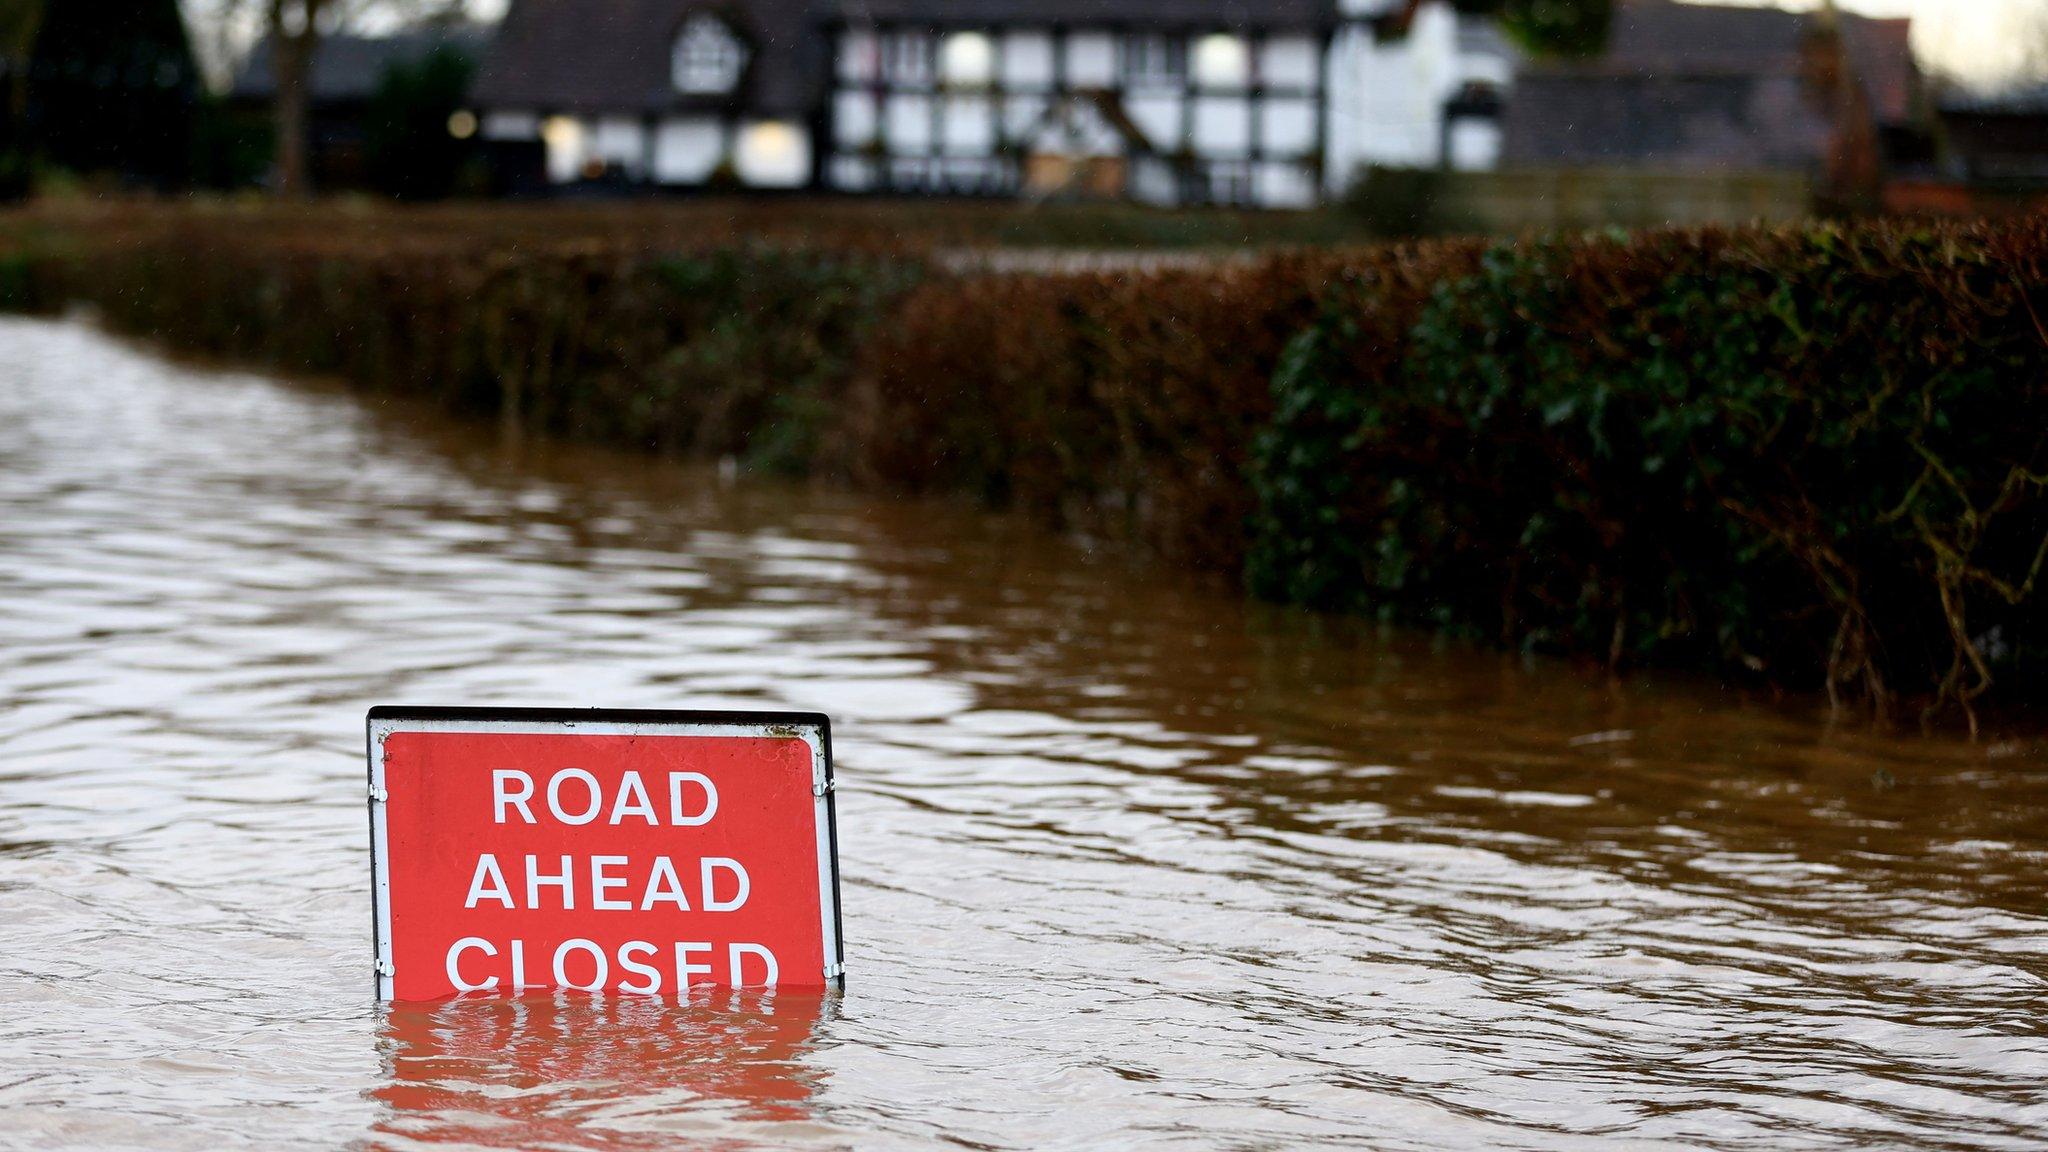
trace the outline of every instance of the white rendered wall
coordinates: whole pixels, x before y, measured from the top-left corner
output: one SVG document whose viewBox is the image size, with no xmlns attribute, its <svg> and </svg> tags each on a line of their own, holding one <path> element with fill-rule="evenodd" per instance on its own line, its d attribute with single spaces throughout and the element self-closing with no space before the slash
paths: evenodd
<svg viewBox="0 0 2048 1152">
<path fill-rule="evenodd" d="M 1503 134 L 1500 124 L 1466 119 L 1455 122 L 1449 128 L 1449 155 L 1446 162 L 1452 169 L 1460 171 L 1487 171 L 1496 168 L 1500 161 Z"/>
<path fill-rule="evenodd" d="M 886 137 L 890 152 L 901 155 L 917 156 L 927 154 L 932 148 L 932 106 L 930 97 L 916 94 L 894 94 L 887 97 L 884 115 Z"/>
<path fill-rule="evenodd" d="M 1261 147 L 1266 153 L 1294 157 L 1308 157 L 1316 148 L 1317 102 L 1308 97 L 1269 97 L 1261 102 L 1259 113 Z"/>
<path fill-rule="evenodd" d="M 1512 81 L 1513 63 L 1506 55 L 1461 53 L 1458 41 L 1458 17 L 1446 0 L 1430 0 L 1419 12 L 1406 39 L 1378 45 L 1364 26 L 1341 30 L 1331 50 L 1326 178 L 1329 191 L 1341 192 L 1364 166 L 1434 167 L 1444 162 L 1444 103 L 1468 81 L 1483 81 L 1504 87 Z M 1473 141 L 1461 158 L 1477 162 L 1483 153 Z M 1369 7 L 1377 7 L 1375 0 L 1346 0 Z"/>
<path fill-rule="evenodd" d="M 1315 39 L 1303 36 L 1281 36 L 1266 41 L 1261 47 L 1258 65 L 1259 83 L 1268 88 L 1290 87 L 1311 88 L 1319 81 L 1321 62 Z"/>
<path fill-rule="evenodd" d="M 1179 200 L 1179 183 L 1172 167 L 1167 161 L 1154 158 L 1146 158 L 1135 161 L 1129 175 L 1128 189 L 1131 196 L 1140 202 L 1157 206 L 1174 206 Z"/>
<path fill-rule="evenodd" d="M 1176 93 L 1129 94 L 1124 97 L 1124 109 L 1155 150 L 1169 154 L 1178 151 L 1183 144 L 1183 99 Z"/>
<path fill-rule="evenodd" d="M 876 99 L 870 92 L 861 90 L 841 90 L 835 94 L 833 122 L 836 146 L 843 149 L 861 149 L 870 145 L 878 138 L 879 118 Z"/>
<path fill-rule="evenodd" d="M 957 95 L 946 98 L 942 122 L 943 128 L 942 149 L 949 154 L 993 155 L 996 145 L 996 123 L 994 102 L 990 97 L 979 95 Z"/>
<path fill-rule="evenodd" d="M 1012 139 L 1022 138 L 1034 132 L 1047 111 L 1048 103 L 1047 98 L 1035 96 L 1012 96 L 1007 98 L 1002 112 L 1005 135 Z"/>
<path fill-rule="evenodd" d="M 1198 96 L 1194 103 L 1193 130 L 1193 150 L 1196 155 L 1209 158 L 1242 157 L 1248 155 L 1251 143 L 1251 100 L 1236 96 Z"/>
<path fill-rule="evenodd" d="M 1258 165 L 1253 172 L 1253 199 L 1259 206 L 1271 208 L 1296 209 L 1312 207 L 1318 199 L 1318 188 L 1312 172 L 1300 165 L 1277 162 L 1266 162 Z"/>
<path fill-rule="evenodd" d="M 1011 88 L 1049 88 L 1054 80 L 1055 43 L 1051 33 L 1040 30 L 1017 30 L 1006 34 L 1001 42 L 999 75 L 1002 85 Z"/>
<path fill-rule="evenodd" d="M 1067 40 L 1066 83 L 1069 88 L 1109 88 L 1115 83 L 1116 54 L 1114 37 L 1108 33 L 1075 32 Z"/>
</svg>

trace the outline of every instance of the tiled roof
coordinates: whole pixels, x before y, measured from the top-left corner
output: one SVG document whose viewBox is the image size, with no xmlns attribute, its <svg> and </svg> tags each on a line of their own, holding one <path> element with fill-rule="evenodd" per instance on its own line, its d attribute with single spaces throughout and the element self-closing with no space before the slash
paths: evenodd
<svg viewBox="0 0 2048 1152">
<path fill-rule="evenodd" d="M 1671 0 L 1628 0 L 1618 7 L 1607 50 L 1590 61 L 1532 67 L 1518 77 L 1508 104 L 1503 157 L 1508 164 L 1652 164 L 1682 167 L 1805 167 L 1819 164 L 1830 142 L 1827 116 L 1806 90 L 1802 51 L 1820 26 L 1813 16 L 1776 9 L 1676 3 Z M 1879 123 L 1904 125 L 1913 119 L 1917 74 L 1909 42 L 1911 22 L 1844 16 L 1843 27 L 1847 49 Z"/>
<path fill-rule="evenodd" d="M 1520 76 L 1509 97 L 1503 159 L 1508 164 L 1617 165 L 1643 164 L 1682 168 L 1806 168 L 1817 164 L 1829 141 L 1829 122 L 1808 98 L 1799 77 L 1720 74 L 1601 75 L 1552 72 Z"/>
<path fill-rule="evenodd" d="M 579 112 L 655 112 L 687 102 L 673 90 L 670 69 L 673 40 L 686 17 L 706 10 L 721 17 L 748 42 L 752 54 L 737 99 L 755 111 L 775 115 L 803 114 L 817 105 L 830 64 L 820 31 L 824 0 L 734 0 L 725 3 L 696 0 L 513 0 L 474 93 L 479 105 Z"/>
<path fill-rule="evenodd" d="M 1677 3 L 1666 0 L 1631 0 L 1617 7 L 1607 48 L 1597 62 L 1598 67 L 1635 72 L 1749 72 L 1796 68 L 1807 17 L 1779 9 Z"/>
</svg>

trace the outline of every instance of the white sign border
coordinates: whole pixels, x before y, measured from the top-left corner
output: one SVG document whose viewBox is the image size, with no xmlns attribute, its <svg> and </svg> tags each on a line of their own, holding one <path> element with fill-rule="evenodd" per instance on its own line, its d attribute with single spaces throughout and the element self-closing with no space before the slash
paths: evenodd
<svg viewBox="0 0 2048 1152">
<path fill-rule="evenodd" d="M 453 732 L 522 735 L 680 736 L 802 739 L 811 749 L 823 945 L 823 975 L 828 987 L 844 989 L 844 966 L 837 849 L 836 805 L 829 717 L 808 712 L 377 706 L 365 718 L 373 882 L 372 901 L 376 999 L 383 1003 L 393 1000 L 395 971 L 392 946 L 384 739 L 399 732 Z"/>
</svg>

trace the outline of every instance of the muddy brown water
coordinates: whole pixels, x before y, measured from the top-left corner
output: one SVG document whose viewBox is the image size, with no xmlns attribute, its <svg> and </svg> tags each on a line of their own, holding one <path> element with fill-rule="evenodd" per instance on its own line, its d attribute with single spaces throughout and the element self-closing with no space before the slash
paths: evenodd
<svg viewBox="0 0 2048 1152">
<path fill-rule="evenodd" d="M 511 452 L 482 431 L 259 375 L 173 365 L 77 323 L 0 320 L 0 1146 L 12 1148 L 603 1148 L 741 1147 L 2026 1148 L 2048 1143 L 2048 755 L 2037 742 L 1888 737 L 1680 679 L 1628 680 L 1270 611 L 969 510 L 821 493 L 593 452 Z M 685 1002 L 548 996 L 388 1010 L 371 1005 L 361 716 L 379 701 L 825 709 L 837 722 L 850 989 L 841 997 L 716 993 Z"/>
</svg>

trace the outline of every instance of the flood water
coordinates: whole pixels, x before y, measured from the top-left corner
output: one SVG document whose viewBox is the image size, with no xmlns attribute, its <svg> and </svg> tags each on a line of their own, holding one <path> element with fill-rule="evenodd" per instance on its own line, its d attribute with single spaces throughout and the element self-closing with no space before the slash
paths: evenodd
<svg viewBox="0 0 2048 1152">
<path fill-rule="evenodd" d="M 481 431 L 310 385 L 172 364 L 76 324 L 0 319 L 0 1146 L 12 1148 L 607 1148 L 741 1147 L 2025 1148 L 2048 1139 L 2048 753 L 2038 744 L 1878 736 L 1800 705 L 1747 701 L 1688 680 L 1629 680 L 1275 612 L 971 510 L 821 493 L 594 452 L 510 448 Z M 831 713 L 838 755 L 849 989 L 842 997 L 709 993 L 686 1003 L 555 995 L 386 1010 L 372 1004 L 362 716 L 375 703 L 806 708 Z"/>
</svg>

